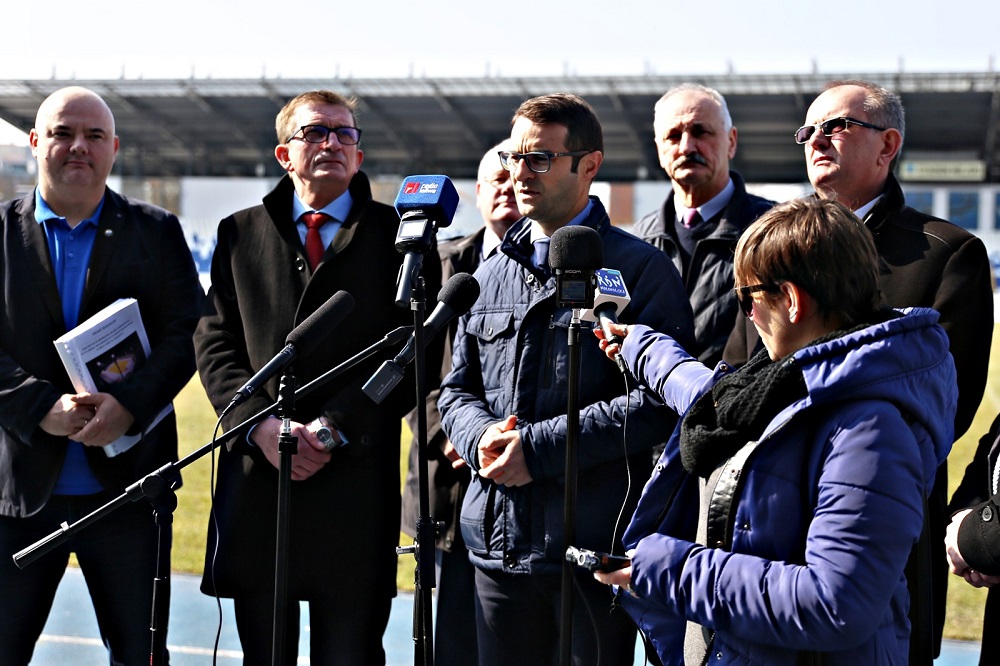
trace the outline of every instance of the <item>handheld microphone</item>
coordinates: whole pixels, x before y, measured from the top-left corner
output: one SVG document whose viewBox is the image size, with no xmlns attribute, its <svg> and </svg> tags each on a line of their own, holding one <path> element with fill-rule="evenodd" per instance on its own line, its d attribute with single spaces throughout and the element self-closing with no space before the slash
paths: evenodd
<svg viewBox="0 0 1000 666">
<path fill-rule="evenodd" d="M 396 251 L 406 255 L 397 282 L 396 306 L 407 307 L 413 285 L 421 269 L 423 256 L 433 247 L 437 229 L 449 226 L 452 222 L 459 200 L 457 191 L 449 178 L 441 175 L 406 176 L 393 205 L 401 219 L 395 243 Z"/>
<path fill-rule="evenodd" d="M 456 273 L 441 288 L 438 305 L 423 324 L 424 344 L 428 344 L 449 322 L 469 311 L 480 295 L 480 287 L 478 281 L 468 273 Z M 375 403 L 380 404 L 395 387 L 403 377 L 403 368 L 413 361 L 416 352 L 415 331 L 400 352 L 393 360 L 384 362 L 377 372 L 372 376 L 362 389 Z"/>
<path fill-rule="evenodd" d="M 596 273 L 596 285 L 593 309 L 586 310 L 581 316 L 581 320 L 597 322 L 601 326 L 605 339 L 610 343 L 615 343 L 620 345 L 624 342 L 624 338 L 611 332 L 610 325 L 618 323 L 617 316 L 630 302 L 630 298 L 627 287 L 621 274 L 618 270 L 610 269 L 598 269 Z M 619 353 L 615 358 L 616 363 L 621 371 L 625 372 L 624 360 Z"/>
<path fill-rule="evenodd" d="M 272 377 L 290 363 L 301 353 L 310 353 L 326 338 L 332 328 L 336 327 L 354 309 L 354 299 L 346 291 L 338 291 L 320 307 L 297 326 L 287 335 L 284 348 L 277 354 L 237 391 L 224 413 L 246 400 Z"/>
<path fill-rule="evenodd" d="M 549 251 L 549 264 L 555 273 L 557 280 L 556 295 L 557 307 L 570 307 L 576 309 L 594 309 L 595 273 L 603 264 L 603 242 L 598 232 L 590 227 L 579 225 L 561 227 L 552 234 Z"/>
</svg>

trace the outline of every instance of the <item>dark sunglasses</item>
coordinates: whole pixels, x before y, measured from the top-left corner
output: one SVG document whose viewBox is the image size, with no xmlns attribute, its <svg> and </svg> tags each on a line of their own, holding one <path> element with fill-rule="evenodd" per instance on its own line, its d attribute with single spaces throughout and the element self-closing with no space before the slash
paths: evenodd
<svg viewBox="0 0 1000 666">
<path fill-rule="evenodd" d="M 769 284 L 760 284 L 735 288 L 737 298 L 741 311 L 747 318 L 751 318 L 753 312 L 754 302 L 752 296 L 753 293 L 761 292 L 776 293 L 780 292 L 780 288 L 778 284 L 773 283 Z"/>
<path fill-rule="evenodd" d="M 880 127 L 867 122 L 861 121 L 848 117 L 839 117 L 829 119 L 817 124 L 803 126 L 796 130 L 794 135 L 796 143 L 801 144 L 807 143 L 818 128 L 824 136 L 828 137 L 846 130 L 848 126 L 852 124 L 879 131 L 885 131 L 887 128 Z"/>
</svg>

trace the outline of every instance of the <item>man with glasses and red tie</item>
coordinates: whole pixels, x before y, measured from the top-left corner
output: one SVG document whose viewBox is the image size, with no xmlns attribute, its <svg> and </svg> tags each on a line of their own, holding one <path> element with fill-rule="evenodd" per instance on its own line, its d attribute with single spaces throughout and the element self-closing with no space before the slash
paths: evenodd
<svg viewBox="0 0 1000 666">
<path fill-rule="evenodd" d="M 297 663 L 300 600 L 310 602 L 310 658 L 314 664 L 384 664 L 382 640 L 395 588 L 399 520 L 399 451 L 402 417 L 414 405 L 414 391 L 400 387 L 378 406 L 360 390 L 382 358 L 359 364 L 296 402 L 292 428 L 298 447 L 292 458 L 284 654 L 272 663 L 280 419 L 269 418 L 221 450 L 213 516 L 210 523 L 202 592 L 232 598 L 245 664 Z M 277 114 L 275 158 L 287 173 L 259 205 L 233 214 L 220 222 L 211 273 L 212 285 L 195 338 L 199 374 L 213 405 L 220 415 L 240 388 L 284 346 L 287 334 L 341 289 L 354 296 L 354 308 L 326 343 L 294 360 L 296 384 L 301 387 L 364 349 L 398 326 L 412 324 L 412 312 L 395 306 L 396 280 L 403 257 L 394 247 L 400 218 L 392 207 L 373 201 L 369 181 L 360 168 L 363 158 L 355 115 L 356 101 L 328 91 L 310 91 L 294 98 Z M 274 404 L 279 394 L 277 376 L 228 413 L 222 424 L 227 430 Z M 426 261 L 423 270 L 431 304 L 440 286 L 440 262 Z M 335 446 L 328 450 L 315 433 L 324 424 L 333 431 Z M 441 361 L 429 351 L 428 364 Z"/>
<path fill-rule="evenodd" d="M 969 428 L 984 392 L 993 328 L 992 275 L 984 244 L 971 233 L 955 225 L 906 206 L 902 189 L 893 174 L 902 147 L 905 131 L 903 106 L 898 96 L 872 82 L 850 80 L 830 82 L 808 108 L 806 124 L 794 133 L 795 142 L 803 145 L 809 179 L 818 197 L 836 200 L 848 206 L 872 233 L 881 264 L 880 281 L 883 303 L 893 308 L 930 307 L 940 312 L 940 323 L 948 334 L 957 372 L 960 398 L 954 424 L 956 439 Z M 948 569 L 944 546 L 948 476 L 946 463 L 937 472 L 935 487 L 928 500 L 928 537 L 915 549 L 907 571 L 911 600 L 912 635 L 909 663 L 929 666 L 939 651 L 944 619 Z M 748 320 L 738 321 L 722 358 L 733 365 L 743 365 L 760 343 L 755 327 Z"/>
<path fill-rule="evenodd" d="M 512 118 L 512 149 L 500 151 L 499 161 L 510 173 L 519 210 L 524 216 L 506 234 L 499 250 L 476 270 L 482 296 L 460 320 L 453 345 L 452 370 L 443 382 L 439 404 L 444 430 L 472 474 L 461 512 L 461 532 L 475 568 L 476 612 L 480 666 L 519 666 L 556 663 L 560 641 L 561 577 L 565 550 L 563 524 L 569 361 L 568 329 L 572 308 L 556 306 L 557 277 L 551 275 L 542 246 L 557 229 L 576 224 L 594 229 L 602 238 L 605 267 L 620 270 L 632 300 L 618 318 L 632 322 L 644 322 L 689 346 L 694 339 L 691 312 L 678 273 L 662 251 L 613 226 L 601 201 L 588 193 L 603 160 L 603 132 L 591 105 L 575 95 L 555 94 L 526 100 Z M 578 444 L 577 547 L 621 553 L 620 537 L 652 462 L 649 450 L 665 440 L 677 417 L 630 385 L 594 344 L 581 344 L 579 397 L 581 424 Z M 610 613 L 612 595 L 581 568 L 575 572 L 572 657 L 575 665 L 632 665 L 636 630 L 622 613 Z"/>
<path fill-rule="evenodd" d="M 631 232 L 662 250 L 669 256 L 682 276 L 694 314 L 696 345 L 690 352 L 706 365 L 713 366 L 721 359 L 723 349 L 736 320 L 737 308 L 733 294 L 733 249 L 740 235 L 756 219 L 775 203 L 747 192 L 743 180 L 729 165 L 737 150 L 737 134 L 724 97 L 716 90 L 696 84 L 683 84 L 666 92 L 654 106 L 654 140 L 661 165 L 671 182 L 672 189 L 661 207 L 636 222 Z"/>
</svg>

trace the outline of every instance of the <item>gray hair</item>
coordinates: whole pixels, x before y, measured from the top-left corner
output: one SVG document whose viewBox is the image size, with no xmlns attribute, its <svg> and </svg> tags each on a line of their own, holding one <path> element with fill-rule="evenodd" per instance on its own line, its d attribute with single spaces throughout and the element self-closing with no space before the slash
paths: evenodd
<svg viewBox="0 0 1000 666">
<path fill-rule="evenodd" d="M 722 115 L 724 123 L 724 131 L 728 132 L 733 126 L 732 119 L 724 96 L 716 90 L 700 84 L 690 83 L 683 83 L 667 91 L 657 102 L 654 107 L 654 125 L 657 125 L 657 119 L 669 99 L 675 95 L 684 92 L 700 92 L 705 94 L 712 98 L 718 106 Z"/>
</svg>

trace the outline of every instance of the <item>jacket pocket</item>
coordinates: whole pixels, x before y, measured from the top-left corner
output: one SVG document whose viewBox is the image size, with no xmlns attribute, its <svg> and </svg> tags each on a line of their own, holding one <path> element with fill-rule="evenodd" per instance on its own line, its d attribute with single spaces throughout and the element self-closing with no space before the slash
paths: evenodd
<svg viewBox="0 0 1000 666">
<path fill-rule="evenodd" d="M 488 343 L 492 342 L 499 338 L 506 337 L 513 329 L 513 313 L 508 311 L 502 312 L 476 312 L 470 313 L 465 333 L 476 336 L 480 341 Z"/>
</svg>

